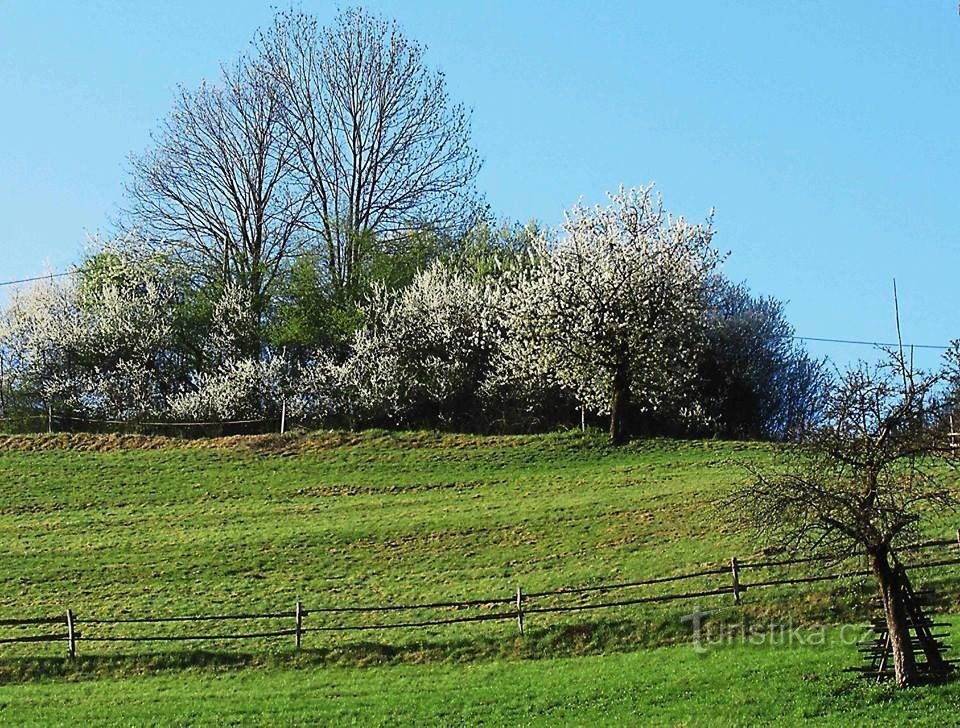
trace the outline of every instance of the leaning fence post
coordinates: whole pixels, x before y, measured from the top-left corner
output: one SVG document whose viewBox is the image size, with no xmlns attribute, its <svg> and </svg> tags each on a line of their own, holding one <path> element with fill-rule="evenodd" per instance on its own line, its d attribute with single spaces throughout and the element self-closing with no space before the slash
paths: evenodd
<svg viewBox="0 0 960 728">
<path fill-rule="evenodd" d="M 520 635 L 524 635 L 524 618 L 522 600 L 522 588 L 518 585 L 516 592 L 516 607 L 517 623 Z"/>
<path fill-rule="evenodd" d="M 297 600 L 295 614 L 296 625 L 295 630 L 295 641 L 296 649 L 300 650 L 301 646 L 302 632 L 302 626 L 303 612 L 301 602 Z"/>
<path fill-rule="evenodd" d="M 71 609 L 67 609 L 66 614 L 66 620 L 69 658 L 74 658 L 76 653 L 76 643 L 74 627 L 74 617 Z"/>
<path fill-rule="evenodd" d="M 741 605 L 741 600 L 740 595 L 741 591 L 741 587 L 739 579 L 739 574 L 740 566 L 737 557 L 731 557 L 731 568 L 732 584 L 734 600 L 735 605 Z"/>
</svg>

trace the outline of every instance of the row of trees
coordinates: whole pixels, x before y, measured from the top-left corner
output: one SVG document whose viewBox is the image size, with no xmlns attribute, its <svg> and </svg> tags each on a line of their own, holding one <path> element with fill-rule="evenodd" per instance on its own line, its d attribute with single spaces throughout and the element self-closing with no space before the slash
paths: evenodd
<svg viewBox="0 0 960 728">
<path fill-rule="evenodd" d="M 0 394 L 7 412 L 53 407 L 81 418 L 194 420 L 274 417 L 284 405 L 294 417 L 313 422 L 517 430 L 551 427 L 584 417 L 609 417 L 610 437 L 620 443 L 636 432 L 712 432 L 735 436 L 784 437 L 815 415 L 824 373 L 795 343 L 778 300 L 757 298 L 720 276 L 710 219 L 697 225 L 668 214 L 651 188 L 620 190 L 605 207 L 573 207 L 561 231 L 493 223 L 474 186 L 480 162 L 470 142 L 470 114 L 449 98 L 443 74 L 426 66 L 424 47 L 406 37 L 396 24 L 361 9 L 347 9 L 324 28 L 302 11 L 279 12 L 269 27 L 257 33 L 248 54 L 224 68 L 218 81 L 180 89 L 148 152 L 132 158 L 123 227 L 138 232 L 98 247 L 70 281 L 44 282 L 13 297 L 0 332 L 4 373 Z"/>
<path fill-rule="evenodd" d="M 784 437 L 815 415 L 824 370 L 795 345 L 778 302 L 757 298 L 719 276 L 709 221 L 696 225 L 667 214 L 652 188 L 621 190 L 606 207 L 574 207 L 558 237 L 529 227 L 476 227 L 460 239 L 421 235 L 418 255 L 383 256 L 378 275 L 365 278 L 366 293 L 354 310 L 322 284 L 322 265 L 310 257 L 299 258 L 279 270 L 261 308 L 248 287 L 204 280 L 178 256 L 164 256 L 148 242 L 133 236 L 103 244 L 70 279 L 42 281 L 13 296 L 0 329 L 8 413 L 50 406 L 79 418 L 137 420 L 227 420 L 278 416 L 282 406 L 298 420 L 335 425 L 423 426 L 481 430 L 531 430 L 571 423 L 581 408 L 592 418 L 609 417 L 611 440 L 620 443 L 636 433 L 711 432 L 736 436 Z"/>
<path fill-rule="evenodd" d="M 0 395 L 7 412 L 53 407 L 81 418 L 194 420 L 273 417 L 284 404 L 293 416 L 313 422 L 497 429 L 546 428 L 575 419 L 578 408 L 592 417 L 610 416 L 611 438 L 621 442 L 633 431 L 716 431 L 732 435 L 783 436 L 808 415 L 822 371 L 793 345 L 779 302 L 756 298 L 719 277 L 709 221 L 698 226 L 668 216 L 650 189 L 623 191 L 605 208 L 571 210 L 559 237 L 531 227 L 495 225 L 474 186 L 480 162 L 470 140 L 470 113 L 449 98 L 443 74 L 426 66 L 424 47 L 406 37 L 396 24 L 359 8 L 342 10 L 326 28 L 302 11 L 282 11 L 255 37 L 249 52 L 196 89 L 180 88 L 148 151 L 131 159 L 123 228 L 138 232 L 100 246 L 71 281 L 42 283 L 14 297 L 3 321 Z"/>
</svg>

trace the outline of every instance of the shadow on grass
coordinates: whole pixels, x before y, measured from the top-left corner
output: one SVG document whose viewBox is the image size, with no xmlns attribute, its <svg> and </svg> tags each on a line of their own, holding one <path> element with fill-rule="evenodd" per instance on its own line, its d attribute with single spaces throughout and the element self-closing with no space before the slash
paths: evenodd
<svg viewBox="0 0 960 728">
<path fill-rule="evenodd" d="M 75 657 L 0 657 L 0 685 L 50 679 L 80 680 L 155 674 L 188 670 L 219 672 L 250 668 L 271 668 L 294 669 L 328 666 L 359 667 L 406 664 L 457 663 L 502 659 L 519 660 L 579 656 L 629 651 L 686 641 L 690 638 L 689 629 L 675 618 L 658 622 L 601 621 L 528 630 L 522 637 L 416 641 L 394 644 L 371 641 L 356 641 L 336 646 L 277 651 L 239 651 L 192 649 L 122 654 L 79 654 Z"/>
</svg>

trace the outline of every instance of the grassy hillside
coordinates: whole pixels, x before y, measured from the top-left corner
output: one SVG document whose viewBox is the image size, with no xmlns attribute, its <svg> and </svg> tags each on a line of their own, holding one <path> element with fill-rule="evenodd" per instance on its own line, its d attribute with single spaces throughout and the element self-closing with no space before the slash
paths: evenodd
<svg viewBox="0 0 960 728">
<path fill-rule="evenodd" d="M 756 551 L 746 538 L 730 533 L 709 502 L 744 476 L 734 462 L 765 457 L 761 447 L 707 442 L 656 442 L 610 451 L 599 436 L 570 434 L 536 437 L 477 438 L 428 434 L 373 434 L 303 438 L 252 438 L 193 444 L 133 438 L 62 437 L 12 438 L 0 443 L 0 508 L 5 548 L 0 556 L 0 613 L 45 612 L 70 604 L 76 611 L 189 613 L 237 605 L 273 609 L 296 602 L 330 604 L 511 594 L 517 584 L 531 590 L 663 574 Z"/>
<path fill-rule="evenodd" d="M 74 611 L 79 618 L 289 610 L 298 599 L 310 607 L 512 596 L 518 584 L 527 592 L 664 576 L 760 555 L 760 543 L 731 527 L 714 502 L 748 476 L 744 465 L 769 462 L 771 446 L 707 441 L 647 441 L 612 450 L 598 433 L 508 437 L 369 432 L 193 441 L 83 435 L 0 438 L 0 619 Z M 62 644 L 4 646 L 0 655 L 0 682 L 30 682 L 0 689 L 0 723 L 54 723 L 90 713 L 137 725 L 155 709 L 157 723 L 209 722 L 213 710 L 227 722 L 311 722 L 314 714 L 336 722 L 364 715 L 373 723 L 433 719 L 503 722 L 591 721 L 607 714 L 694 723 L 707 708 L 720 720 L 750 706 L 745 715 L 779 717 L 763 677 L 774 670 L 791 696 L 783 715 L 839 716 L 842 692 L 853 690 L 860 717 L 870 718 L 890 699 L 886 693 L 866 692 L 838 670 L 858 660 L 852 646 L 793 651 L 783 657 L 776 647 L 724 649 L 718 663 L 698 658 L 688 645 L 690 629 L 679 619 L 695 605 L 682 602 L 589 612 L 530 615 L 522 639 L 511 622 L 448 625 L 431 629 L 307 634 L 302 653 L 294 654 L 290 639 L 218 644 L 176 643 L 172 646 L 80 643 L 80 657 L 68 662 Z M 861 619 L 868 592 L 851 581 L 746 593 L 744 607 L 734 610 L 728 597 L 701 600 L 699 607 L 721 609 L 714 620 L 769 619 L 838 623 Z M 942 570 L 926 578 L 943 588 L 941 608 L 955 610 L 959 571 Z M 935 518 L 930 533 L 941 536 L 954 532 L 954 516 Z M 743 675 L 738 693 L 726 691 L 724 674 Z M 310 615 L 306 625 L 335 624 L 340 616 Z M 904 706 L 926 716 L 923 698 Z M 671 642 L 682 644 L 657 651 L 635 650 Z M 105 628 L 88 625 L 84 634 L 103 634 Z M 195 699 L 210 690 L 210 703 Z M 957 691 L 945 693 L 956 706 Z"/>
</svg>

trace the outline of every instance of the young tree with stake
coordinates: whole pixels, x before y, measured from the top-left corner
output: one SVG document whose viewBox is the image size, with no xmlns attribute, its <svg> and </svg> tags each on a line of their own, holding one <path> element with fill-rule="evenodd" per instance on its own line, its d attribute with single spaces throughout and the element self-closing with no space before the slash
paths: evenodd
<svg viewBox="0 0 960 728">
<path fill-rule="evenodd" d="M 868 562 L 881 596 L 898 687 L 916 683 L 918 672 L 908 629 L 908 613 L 895 548 L 919 537 L 923 520 L 931 511 L 955 506 L 954 495 L 940 477 L 945 464 L 956 464 L 936 426 L 941 421 L 945 402 L 939 395 L 944 381 L 943 373 L 925 374 L 913 370 L 899 353 L 890 352 L 886 361 L 876 367 L 861 365 L 841 375 L 827 393 L 823 422 L 804 434 L 803 442 L 784 451 L 779 466 L 767 472 L 757 472 L 754 480 L 724 504 L 768 540 L 793 549 L 806 548 L 838 558 L 861 553 Z M 928 661 L 936 670 L 940 655 L 927 654 Z"/>
</svg>

